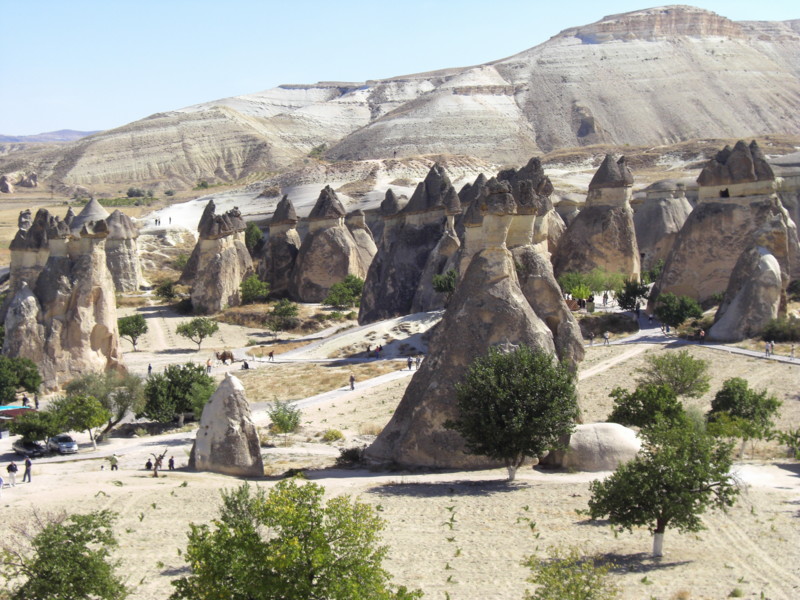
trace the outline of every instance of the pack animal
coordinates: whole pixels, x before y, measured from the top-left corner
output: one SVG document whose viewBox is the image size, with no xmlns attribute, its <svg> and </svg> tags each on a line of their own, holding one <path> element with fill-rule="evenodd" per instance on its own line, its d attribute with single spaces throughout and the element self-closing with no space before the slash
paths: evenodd
<svg viewBox="0 0 800 600">
<path fill-rule="evenodd" d="M 224 364 L 228 362 L 233 363 L 234 361 L 234 356 L 232 352 L 228 350 L 221 352 L 215 352 L 217 360 L 222 362 Z"/>
</svg>

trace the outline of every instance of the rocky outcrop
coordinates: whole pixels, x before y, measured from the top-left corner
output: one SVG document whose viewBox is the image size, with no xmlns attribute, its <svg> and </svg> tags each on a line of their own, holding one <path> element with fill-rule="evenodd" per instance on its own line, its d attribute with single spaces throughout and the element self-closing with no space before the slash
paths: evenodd
<svg viewBox="0 0 800 600">
<path fill-rule="evenodd" d="M 18 186 L 28 188 L 38 188 L 38 175 L 34 172 L 26 173 L 21 176 L 17 183 Z"/>
<path fill-rule="evenodd" d="M 633 430 L 615 423 L 579 424 L 566 442 L 567 446 L 565 450 L 552 451 L 539 463 L 545 466 L 589 472 L 613 471 L 623 464 L 635 458 L 641 447 L 641 441 Z"/>
<path fill-rule="evenodd" d="M 6 175 L 2 175 L 0 178 L 0 193 L 4 193 L 9 194 L 14 193 L 14 188 L 12 183 Z"/>
<path fill-rule="evenodd" d="M 75 234 L 79 235 L 82 227 L 86 224 L 107 219 L 110 215 L 100 203 L 96 199 L 92 198 L 76 216 L 70 220 L 69 227 Z"/>
<path fill-rule="evenodd" d="M 445 268 L 454 243 L 453 232 L 445 232 L 453 228 L 454 216 L 460 208 L 458 196 L 443 168 L 436 163 L 428 173 L 424 181 L 419 183 L 408 203 L 400 212 L 386 219 L 381 245 L 367 273 L 359 315 L 359 323 L 366 323 L 415 312 L 412 307 L 427 305 L 427 301 L 436 297 L 432 290 L 432 280 L 422 278 L 436 273 L 436 268 Z M 449 239 L 442 242 L 443 235 Z"/>
<path fill-rule="evenodd" d="M 270 284 L 270 294 L 279 297 L 284 297 L 288 295 L 290 287 L 290 283 L 296 260 L 301 244 L 301 240 L 296 228 L 298 220 L 294 207 L 288 196 L 284 195 L 275 210 L 269 225 L 269 233 L 267 241 L 262 247 L 263 253 L 260 261 L 258 274 L 260 279 Z"/>
<path fill-rule="evenodd" d="M 377 251 L 377 246 L 370 230 L 366 223 L 364 211 L 358 209 L 346 215 L 345 224 L 355 240 L 358 257 L 360 263 L 367 266 L 371 263 Z M 364 274 L 366 277 L 366 268 Z"/>
<path fill-rule="evenodd" d="M 303 302 L 321 302 L 328 294 L 331 287 L 342 280 L 348 275 L 354 275 L 362 279 L 366 276 L 374 247 L 371 235 L 367 236 L 368 229 L 365 224 L 359 233 L 361 246 L 345 224 L 345 211 L 334 190 L 327 185 L 321 192 L 307 220 L 309 228 L 298 253 L 291 283 L 291 297 Z"/>
<path fill-rule="evenodd" d="M 42 208 L 27 231 L 20 230 L 11 245 L 13 294 L 5 315 L 6 338 L 3 349 L 5 355 L 29 358 L 38 365 L 46 389 L 54 390 L 79 374 L 122 368 L 118 334 L 114 284 L 106 263 L 105 242 L 109 231 L 105 220 L 84 222 L 77 234 L 65 224 Z"/>
<path fill-rule="evenodd" d="M 25 231 L 30 228 L 33 222 L 31 210 L 26 208 L 25 210 L 21 211 L 18 217 L 18 229 Z"/>
<path fill-rule="evenodd" d="M 683 184 L 678 180 L 664 180 L 655 183 L 645 189 L 646 198 L 643 204 L 637 208 L 634 214 L 634 221 L 637 243 L 641 258 L 641 268 L 645 270 L 653 268 L 658 262 L 666 259 L 679 232 L 693 208 L 686 196 Z"/>
<path fill-rule="evenodd" d="M 731 275 L 722 303 L 715 316 L 715 321 L 708 333 L 709 340 L 725 342 L 734 342 L 760 335 L 769 321 L 778 317 L 782 307 L 785 312 L 787 278 L 775 256 L 763 247 L 757 246 L 744 251 L 739 257 Z"/>
<path fill-rule="evenodd" d="M 795 226 L 776 194 L 776 182 L 756 143 L 746 144 L 740 140 L 733 149 L 727 147 L 708 162 L 698 178 L 700 185 L 698 203 L 685 222 L 673 245 L 651 298 L 663 292 L 689 296 L 701 302 L 716 294 L 726 291 L 734 267 L 742 252 L 757 245 L 766 247 L 776 258 L 790 278 L 800 277 L 800 247 Z"/>
<path fill-rule="evenodd" d="M 118 292 L 133 292 L 139 290 L 143 280 L 137 241 L 139 231 L 132 219 L 119 210 L 115 210 L 106 220 L 109 231 L 106 241 L 106 255 L 108 267 L 113 279 L 115 287 Z"/>
<path fill-rule="evenodd" d="M 446 421 L 457 418 L 455 386 L 461 381 L 472 362 L 493 346 L 526 345 L 552 353 L 555 349 L 549 329 L 532 310 L 520 288 L 512 255 L 504 244 L 516 205 L 507 183 L 493 184 L 495 191 L 480 200 L 483 206 L 483 247 L 476 252 L 458 286 L 441 322 L 431 340 L 427 357 L 409 385 L 392 419 L 365 454 L 369 461 L 447 468 L 470 468 L 499 466 L 495 462 L 484 457 L 465 454 L 463 440 L 458 433 L 443 427 Z"/>
<path fill-rule="evenodd" d="M 245 243 L 244 233 L 246 224 L 237 208 L 232 209 L 221 215 L 215 214 L 216 207 L 212 199 L 206 206 L 198 226 L 199 238 L 194 252 L 197 256 L 191 293 L 192 307 L 196 314 L 208 314 L 217 312 L 226 307 L 239 305 L 241 301 L 240 294 L 240 284 L 245 278 L 253 273 L 252 259 Z"/>
<path fill-rule="evenodd" d="M 190 454 L 189 468 L 198 471 L 206 471 L 241 477 L 261 477 L 265 474 L 257 429 L 252 419 L 249 403 L 245 395 L 244 387 L 239 379 L 228 373 L 204 408 L 195 440 Z"/>
<path fill-rule="evenodd" d="M 630 205 L 633 177 L 623 157 L 616 161 L 608 154 L 590 183 L 585 207 L 574 219 L 565 232 L 553 257 L 554 271 L 557 277 L 566 272 L 589 272 L 596 268 L 616 273 L 622 273 L 625 277 L 638 279 L 640 272 L 640 261 L 633 219 L 633 212 Z"/>
</svg>

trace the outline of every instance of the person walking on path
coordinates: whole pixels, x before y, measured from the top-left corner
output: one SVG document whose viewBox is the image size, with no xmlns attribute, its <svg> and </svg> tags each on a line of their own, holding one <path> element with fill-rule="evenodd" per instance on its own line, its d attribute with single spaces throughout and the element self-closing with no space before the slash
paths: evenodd
<svg viewBox="0 0 800 600">
<path fill-rule="evenodd" d="M 148 377 L 150 377 L 152 370 L 152 364 L 148 364 L 148 372 L 147 370 Z"/>
<path fill-rule="evenodd" d="M 18 472 L 18 468 L 15 462 L 11 461 L 7 468 L 10 484 L 13 487 L 15 487 L 16 481 L 16 473 Z"/>
<path fill-rule="evenodd" d="M 765 341 L 765 357 L 769 357 L 770 355 L 770 344 L 768 340 L 766 343 Z"/>
<path fill-rule="evenodd" d="M 407 364 L 409 372 L 411 370 L 412 370 L 413 359 L 410 355 L 407 359 Z"/>
<path fill-rule="evenodd" d="M 420 366 L 422 360 L 420 355 L 417 355 L 415 358 L 415 370 L 418 370 Z"/>
<path fill-rule="evenodd" d="M 210 358 L 208 358 L 206 364 L 206 371 L 209 376 L 211 374 L 212 366 L 212 362 Z"/>
<path fill-rule="evenodd" d="M 350 389 L 353 390 L 354 390 L 355 378 L 356 377 L 352 374 L 351 374 L 349 379 L 350 385 Z"/>
<path fill-rule="evenodd" d="M 589 332 L 588 335 L 590 346 L 593 346 L 595 335 L 593 332 Z"/>
<path fill-rule="evenodd" d="M 705 336 L 705 332 L 702 328 L 699 333 L 699 343 L 702 345 L 704 342 Z"/>
<path fill-rule="evenodd" d="M 26 482 L 31 483 L 32 461 L 30 457 L 26 457 L 24 464 L 25 468 L 22 481 L 23 483 Z"/>
<path fill-rule="evenodd" d="M 108 459 L 111 465 L 111 470 L 113 471 L 118 470 L 118 458 L 116 454 L 114 454 Z"/>
<path fill-rule="evenodd" d="M 607 331 L 606 330 L 603 334 L 604 344 L 602 345 L 610 345 L 610 333 Z"/>
<path fill-rule="evenodd" d="M 168 469 L 171 471 L 175 470 L 175 465 L 174 456 L 171 456 L 168 462 Z"/>
<path fill-rule="evenodd" d="M 274 352 L 275 351 L 271 350 L 268 355 L 268 359 L 270 362 L 274 362 Z"/>
</svg>

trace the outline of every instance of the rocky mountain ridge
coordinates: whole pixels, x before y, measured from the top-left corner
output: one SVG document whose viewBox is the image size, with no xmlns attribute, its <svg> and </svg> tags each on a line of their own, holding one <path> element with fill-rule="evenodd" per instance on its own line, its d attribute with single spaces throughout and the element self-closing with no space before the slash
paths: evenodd
<svg viewBox="0 0 800 600">
<path fill-rule="evenodd" d="M 736 23 L 712 12 L 686 6 L 667 6 L 606 17 L 599 22 L 563 31 L 544 43 L 507 58 L 481 65 L 361 82 L 325 82 L 309 85 L 285 85 L 258 93 L 222 99 L 160 114 L 59 147 L 29 155 L 25 149 L 0 155 L 0 172 L 36 170 L 43 179 L 84 186 L 121 182 L 162 183 L 174 188 L 192 185 L 202 177 L 226 182 L 252 178 L 303 163 L 311 153 L 333 160 L 381 159 L 443 153 L 471 156 L 499 164 L 520 164 L 533 155 L 554 149 L 595 144 L 661 144 L 696 138 L 746 137 L 777 132 L 800 135 L 800 21 Z"/>
</svg>

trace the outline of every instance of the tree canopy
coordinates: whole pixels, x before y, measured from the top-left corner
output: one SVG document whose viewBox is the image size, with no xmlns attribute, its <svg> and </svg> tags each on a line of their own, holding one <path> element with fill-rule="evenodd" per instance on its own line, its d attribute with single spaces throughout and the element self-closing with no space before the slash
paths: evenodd
<svg viewBox="0 0 800 600">
<path fill-rule="evenodd" d="M 63 431 L 63 424 L 61 416 L 51 411 L 35 411 L 31 410 L 17 416 L 9 425 L 9 430 L 12 434 L 22 436 L 24 440 L 33 441 L 44 441 L 51 437 L 55 436 Z"/>
<path fill-rule="evenodd" d="M 655 385 L 667 385 L 674 391 L 677 396 L 698 398 L 710 389 L 708 369 L 708 361 L 695 358 L 686 349 L 676 352 L 668 351 L 647 354 L 645 358 L 645 366 L 637 369 L 637 382 L 642 385 L 650 384 Z"/>
<path fill-rule="evenodd" d="M 671 387 L 664 385 L 643 384 L 631 392 L 621 388 L 615 388 L 610 395 L 614 400 L 614 407 L 607 420 L 614 423 L 642 428 L 655 424 L 659 418 L 671 421 L 681 418 L 684 414 L 684 409 Z"/>
<path fill-rule="evenodd" d="M 508 354 L 491 347 L 487 356 L 476 359 L 470 367 L 463 382 L 456 386 L 459 417 L 445 426 L 458 431 L 464 439 L 469 453 L 487 456 L 504 463 L 508 470 L 509 480 L 513 480 L 517 469 L 527 457 L 537 457 L 561 446 L 561 438 L 572 432 L 579 413 L 573 375 L 566 366 L 556 362 L 550 354 L 523 345 Z"/>
<path fill-rule="evenodd" d="M 211 319 L 204 317 L 196 317 L 188 321 L 177 326 L 176 333 L 181 336 L 189 339 L 197 344 L 199 350 L 204 339 L 211 336 L 219 330 L 219 326 L 217 322 Z"/>
<path fill-rule="evenodd" d="M 269 295 L 270 289 L 269 284 L 260 280 L 257 274 L 253 274 L 242 281 L 240 285 L 241 304 L 249 304 L 266 301 Z"/>
<path fill-rule="evenodd" d="M 139 313 L 125 317 L 118 318 L 118 326 L 120 337 L 127 339 L 132 343 L 133 350 L 137 352 L 137 340 L 148 331 L 148 326 L 145 317 Z"/>
<path fill-rule="evenodd" d="M 0 355 L 0 404 L 10 404 L 15 402 L 18 391 L 23 390 L 32 393 L 36 393 L 42 381 L 38 368 L 34 362 L 26 358 L 11 357 Z"/>
<path fill-rule="evenodd" d="M 389 586 L 390 575 L 381 567 L 387 550 L 379 544 L 379 534 L 384 525 L 372 506 L 342 496 L 333 498 L 323 505 L 324 488 L 314 483 L 302 483 L 291 479 L 280 481 L 266 496 L 262 488 L 252 491 L 247 483 L 232 491 L 223 491 L 220 515 L 212 524 L 191 525 L 185 556 L 192 573 L 172 582 L 176 589 L 171 598 L 175 600 L 204 600 L 214 598 L 233 600 L 300 600 L 315 599 L 338 600 L 407 600 L 420 597 L 421 593 L 407 591 L 404 587 L 393 591 Z"/>
<path fill-rule="evenodd" d="M 245 232 L 245 244 L 248 250 L 252 255 L 257 246 L 263 240 L 263 233 L 256 223 L 252 221 L 248 221 Z"/>
<path fill-rule="evenodd" d="M 159 422 L 166 423 L 177 417 L 181 420 L 185 413 L 193 412 L 198 418 L 202 413 L 202 409 L 215 390 L 214 379 L 207 375 L 204 366 L 188 363 L 183 365 L 169 365 L 163 373 L 156 374 L 149 377 L 145 386 L 145 403 L 143 409 L 137 414 L 137 418 L 142 416 Z"/>
<path fill-rule="evenodd" d="M 21 528 L 18 537 L 5 542 L 0 550 L 0 570 L 8 581 L 15 581 L 10 598 L 14 600 L 40 600 L 45 598 L 63 600 L 84 600 L 88 598 L 103 600 L 123 600 L 129 593 L 122 581 L 115 573 L 116 563 L 110 559 L 110 549 L 118 544 L 111 528 L 117 515 L 106 510 L 85 514 L 63 515 L 47 520 L 38 519 L 38 532 L 32 534 Z"/>
<path fill-rule="evenodd" d="M 732 463 L 731 452 L 732 445 L 708 435 L 688 419 L 682 419 L 679 423 L 661 422 L 642 431 L 644 446 L 637 457 L 621 466 L 607 479 L 594 481 L 590 485 L 589 513 L 592 519 L 608 518 L 610 524 L 622 530 L 630 531 L 634 527 L 647 526 L 654 535 L 653 555 L 662 555 L 663 534 L 668 526 L 677 528 L 680 532 L 695 532 L 704 528 L 700 515 L 710 508 L 725 508 L 732 506 L 738 493 L 738 488 L 729 472 Z"/>
<path fill-rule="evenodd" d="M 111 413 L 99 400 L 92 396 L 81 394 L 76 394 L 54 400 L 47 409 L 60 416 L 64 429 L 72 431 L 86 431 L 89 435 L 95 449 L 97 449 L 95 429 L 107 423 L 111 417 Z"/>
<path fill-rule="evenodd" d="M 661 322 L 671 327 L 675 328 L 682 324 L 687 318 L 698 318 L 702 316 L 703 312 L 699 304 L 693 299 L 687 296 L 677 296 L 671 293 L 664 293 L 659 295 L 656 302 L 654 311 L 657 319 Z"/>
<path fill-rule="evenodd" d="M 648 286 L 635 279 L 626 279 L 620 287 L 616 289 L 615 296 L 620 307 L 624 310 L 634 311 L 637 305 L 647 299 L 649 290 Z"/>
<path fill-rule="evenodd" d="M 141 377 L 133 374 L 124 374 L 113 371 L 107 371 L 102 373 L 88 373 L 73 380 L 65 386 L 66 396 L 81 395 L 87 395 L 96 398 L 110 414 L 107 426 L 100 435 L 105 434 L 118 424 L 129 412 L 135 414 L 144 408 L 144 383 Z"/>
<path fill-rule="evenodd" d="M 445 307 L 448 305 L 456 288 L 458 280 L 458 274 L 453 268 L 442 274 L 434 275 L 432 278 L 432 285 L 434 290 L 438 293 L 445 294 Z"/>
<path fill-rule="evenodd" d="M 323 301 L 323 305 L 339 308 L 345 308 L 357 306 L 360 302 L 364 284 L 364 280 L 351 274 L 346 276 L 344 280 L 335 284 L 331 287 L 327 296 Z"/>
<path fill-rule="evenodd" d="M 781 403 L 774 395 L 770 395 L 766 390 L 757 391 L 749 388 L 747 381 L 741 378 L 732 378 L 723 382 L 723 386 L 716 394 L 711 404 L 711 408 L 707 416 L 711 430 L 722 435 L 730 435 L 745 439 L 763 439 L 771 433 L 774 425 L 773 420 Z"/>
</svg>

